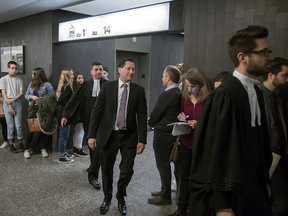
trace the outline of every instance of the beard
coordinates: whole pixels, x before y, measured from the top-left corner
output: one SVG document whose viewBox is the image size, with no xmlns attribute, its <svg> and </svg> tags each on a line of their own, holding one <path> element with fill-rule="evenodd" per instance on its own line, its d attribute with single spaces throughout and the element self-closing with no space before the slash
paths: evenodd
<svg viewBox="0 0 288 216">
<path fill-rule="evenodd" d="M 282 90 L 286 85 L 286 83 L 284 84 L 281 83 L 277 77 L 276 75 L 274 79 L 272 82 L 273 85 L 278 89 Z"/>
<path fill-rule="evenodd" d="M 269 61 L 263 66 L 255 64 L 255 62 L 253 60 L 249 59 L 249 64 L 247 66 L 247 72 L 257 77 L 269 74 L 270 70 L 271 65 L 271 61 Z M 268 66 L 269 64 L 270 66 Z"/>
</svg>

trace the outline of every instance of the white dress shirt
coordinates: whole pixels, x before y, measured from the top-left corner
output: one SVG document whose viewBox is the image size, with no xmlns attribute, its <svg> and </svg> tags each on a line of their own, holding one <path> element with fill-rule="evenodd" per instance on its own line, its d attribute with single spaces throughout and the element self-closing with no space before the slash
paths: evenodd
<svg viewBox="0 0 288 216">
<path fill-rule="evenodd" d="M 124 89 L 124 87 L 122 87 L 122 84 L 124 84 L 120 79 L 119 77 L 118 82 L 118 100 L 117 113 L 115 122 L 114 127 L 113 131 L 114 130 L 119 130 L 119 128 L 117 126 L 117 121 L 119 113 L 119 109 L 121 101 L 122 94 Z M 130 82 L 126 83 L 127 85 L 127 99 L 126 103 L 125 118 L 124 128 L 122 129 L 126 129 L 126 124 L 127 108 L 128 102 L 130 90 Z"/>
<path fill-rule="evenodd" d="M 255 127 L 256 119 L 257 116 L 258 124 L 259 125 L 261 125 L 261 115 L 260 108 L 258 103 L 256 89 L 255 91 L 254 85 L 256 84 L 260 84 L 260 81 L 253 79 L 242 74 L 235 70 L 234 69 L 233 76 L 237 78 L 238 78 L 246 90 L 247 91 L 250 105 L 251 115 L 251 126 L 254 127 Z"/>
</svg>

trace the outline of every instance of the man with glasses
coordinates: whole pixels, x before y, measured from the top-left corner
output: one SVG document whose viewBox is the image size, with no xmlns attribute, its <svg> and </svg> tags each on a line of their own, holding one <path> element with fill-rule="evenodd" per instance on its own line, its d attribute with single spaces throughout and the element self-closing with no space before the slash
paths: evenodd
<svg viewBox="0 0 288 216">
<path fill-rule="evenodd" d="M 23 81 L 20 77 L 16 76 L 17 67 L 17 63 L 14 61 L 8 61 L 8 75 L 4 76 L 0 81 L 0 87 L 5 103 L 3 103 L 3 107 L 5 115 L 7 126 L 7 134 L 10 147 L 9 151 L 15 153 L 24 152 L 24 147 L 22 141 L 23 137 L 22 124 L 22 109 L 21 98 L 23 95 Z M 14 122 L 15 120 L 15 125 L 17 132 L 17 137 L 19 141 L 19 147 L 17 150 L 13 142 L 14 136 Z"/>
<path fill-rule="evenodd" d="M 228 50 L 232 61 L 235 67 L 234 73 L 214 91 L 208 96 L 203 105 L 201 113 L 195 130 L 193 144 L 193 155 L 190 179 L 192 193 L 195 199 L 191 200 L 192 215 L 209 215 L 212 212 L 218 216 L 222 216 L 226 215 L 231 216 L 253 216 L 257 215 L 266 216 L 272 216 L 271 210 L 268 199 L 269 194 L 268 185 L 268 174 L 272 159 L 265 110 L 265 106 L 262 91 L 254 84 L 260 84 L 256 77 L 266 75 L 270 72 L 271 62 L 273 58 L 268 40 L 268 31 L 266 27 L 252 25 L 244 29 L 237 31 L 230 39 L 228 43 Z M 204 214 L 200 214 L 200 211 L 205 212 Z"/>
<path fill-rule="evenodd" d="M 268 126 L 270 138 L 272 152 L 276 154 L 282 156 L 271 178 L 271 199 L 273 216 L 284 216 L 288 215 L 288 166 L 287 160 L 288 156 L 287 135 L 287 128 L 284 119 L 284 110 L 282 101 L 280 97 L 276 92 L 276 90 L 283 89 L 287 85 L 288 79 L 288 61 L 287 59 L 276 57 L 272 63 L 271 72 L 267 75 L 263 75 L 264 82 L 259 86 L 263 93 L 265 104 L 266 115 Z"/>
</svg>

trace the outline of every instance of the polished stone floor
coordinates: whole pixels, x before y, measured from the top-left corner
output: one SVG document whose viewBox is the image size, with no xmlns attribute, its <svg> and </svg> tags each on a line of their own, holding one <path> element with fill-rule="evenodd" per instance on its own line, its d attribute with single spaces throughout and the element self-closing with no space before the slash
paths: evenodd
<svg viewBox="0 0 288 216">
<path fill-rule="evenodd" d="M 51 215 L 64 216 L 68 215 L 73 216 L 100 215 L 99 208 L 103 200 L 103 192 L 100 190 L 95 190 L 88 182 L 86 169 L 89 165 L 89 158 L 75 158 L 74 164 L 58 164 L 58 153 L 51 153 L 48 158 L 42 158 L 42 155 L 32 155 L 31 159 L 25 159 L 22 153 L 9 153 L 8 148 L 0 149 L 0 216 L 45 216 Z M 160 179 L 159 174 L 156 168 L 154 154 L 152 144 L 153 132 L 148 132 L 148 143 L 143 154 L 136 156 L 133 177 L 127 189 L 128 196 L 126 197 L 127 209 L 127 215 L 134 216 L 165 216 L 173 213 L 176 209 L 176 194 L 172 191 L 172 205 L 164 206 L 154 206 L 147 203 L 147 200 L 150 196 L 151 191 L 160 190 Z M 117 208 L 117 201 L 115 197 L 116 192 L 114 189 L 112 203 L 109 212 L 105 215 L 109 216 L 120 215 Z M 114 169 L 114 188 L 115 190 L 119 172 L 119 168 L 120 154 L 118 154 L 117 160 Z M 0 137 L 0 144 L 4 140 Z M 87 146 L 83 149 L 87 152 Z"/>
</svg>

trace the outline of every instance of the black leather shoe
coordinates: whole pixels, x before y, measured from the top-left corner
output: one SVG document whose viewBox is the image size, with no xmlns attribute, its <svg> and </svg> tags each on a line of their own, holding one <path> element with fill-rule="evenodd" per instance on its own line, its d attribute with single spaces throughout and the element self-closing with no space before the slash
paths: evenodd
<svg viewBox="0 0 288 216">
<path fill-rule="evenodd" d="M 126 203 L 122 204 L 123 203 L 119 204 L 118 205 L 118 209 L 121 215 L 126 215 L 127 209 Z"/>
<path fill-rule="evenodd" d="M 111 201 L 108 203 L 107 204 L 104 200 L 102 204 L 100 207 L 100 214 L 104 215 L 108 212 L 109 208 L 110 204 L 111 206 Z"/>
<path fill-rule="evenodd" d="M 89 181 L 91 185 L 93 185 L 94 188 L 99 190 L 101 187 L 101 185 L 98 181 L 98 179 L 94 179 Z"/>
</svg>

